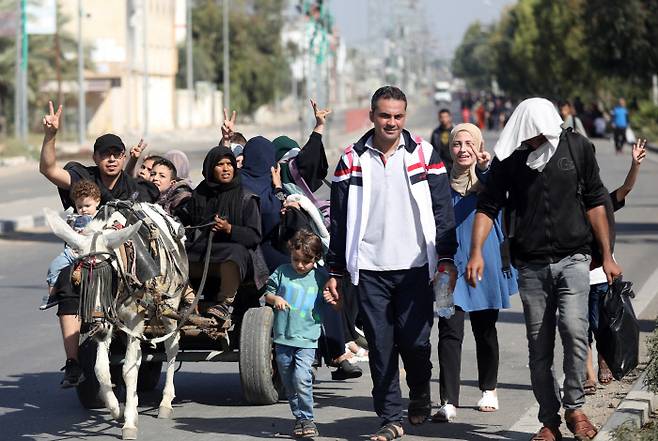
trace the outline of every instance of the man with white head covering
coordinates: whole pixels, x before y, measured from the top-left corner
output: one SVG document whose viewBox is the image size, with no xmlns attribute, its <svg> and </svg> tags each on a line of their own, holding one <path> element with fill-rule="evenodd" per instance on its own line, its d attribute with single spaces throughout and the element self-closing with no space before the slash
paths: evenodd
<svg viewBox="0 0 658 441">
<path fill-rule="evenodd" d="M 519 273 L 518 284 L 523 303 L 529 350 L 529 362 L 533 391 L 540 406 L 538 418 L 544 426 L 531 440 L 546 441 L 560 440 L 560 406 L 564 407 L 567 426 L 578 440 L 592 439 L 597 432 L 581 409 L 585 401 L 583 385 L 588 342 L 587 329 L 589 278 L 592 230 L 603 255 L 603 267 L 609 283 L 622 272 L 611 256 L 608 225 L 604 203 L 608 195 L 602 183 L 591 143 L 579 134 L 561 129 L 562 120 L 550 101 L 540 98 L 531 98 L 520 103 L 505 127 L 494 149 L 496 157 L 492 164 L 486 188 L 479 195 L 477 215 L 474 222 L 471 255 L 466 271 L 467 280 L 473 287 L 481 279 L 483 269 L 482 246 L 500 209 L 505 207 L 512 255 Z M 562 398 L 552 369 L 556 321 L 564 348 L 564 381 Z"/>
</svg>

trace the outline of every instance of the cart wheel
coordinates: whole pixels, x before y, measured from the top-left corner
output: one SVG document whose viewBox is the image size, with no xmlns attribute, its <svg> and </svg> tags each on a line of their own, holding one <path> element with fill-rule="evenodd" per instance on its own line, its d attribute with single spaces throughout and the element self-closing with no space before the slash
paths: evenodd
<svg viewBox="0 0 658 441">
<path fill-rule="evenodd" d="M 139 369 L 138 375 L 137 390 L 138 392 L 153 391 L 157 386 L 160 380 L 162 365 L 164 363 L 156 361 L 157 362 L 142 362 Z"/>
<path fill-rule="evenodd" d="M 273 312 L 270 307 L 249 308 L 244 315 L 242 322 L 240 337 L 239 366 L 242 389 L 246 400 L 250 404 L 261 405 L 277 403 L 283 388 L 277 372 L 273 355 L 272 334 Z"/>
<path fill-rule="evenodd" d="M 84 408 L 91 409 L 103 408 L 104 404 L 102 400 L 99 396 L 100 386 L 95 373 L 95 366 L 98 343 L 91 338 L 87 338 L 79 345 L 78 356 L 78 360 L 86 379 L 76 387 L 77 396 L 81 404 Z"/>
</svg>

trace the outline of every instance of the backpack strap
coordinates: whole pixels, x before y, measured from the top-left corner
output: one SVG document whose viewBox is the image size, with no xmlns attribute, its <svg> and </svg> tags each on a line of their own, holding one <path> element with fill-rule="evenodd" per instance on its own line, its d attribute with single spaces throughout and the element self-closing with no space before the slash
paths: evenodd
<svg viewBox="0 0 658 441">
<path fill-rule="evenodd" d="M 576 173 L 577 181 L 577 194 L 581 199 L 582 202 L 584 185 L 584 181 L 582 176 L 580 172 L 581 170 L 579 166 L 580 162 L 576 159 L 570 142 L 569 137 L 570 132 L 574 132 L 572 128 L 568 128 L 564 130 L 562 135 L 564 136 L 566 140 L 569 153 L 574 165 Z"/>
</svg>

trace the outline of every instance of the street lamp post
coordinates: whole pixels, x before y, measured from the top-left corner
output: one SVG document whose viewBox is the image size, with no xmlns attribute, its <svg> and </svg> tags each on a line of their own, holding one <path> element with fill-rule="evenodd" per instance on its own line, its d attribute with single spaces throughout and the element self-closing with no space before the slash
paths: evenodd
<svg viewBox="0 0 658 441">
<path fill-rule="evenodd" d="M 230 63 L 229 54 L 229 0 L 223 0 L 223 38 L 222 36 L 223 44 L 223 90 L 224 106 L 226 109 L 230 109 L 230 76 L 229 61 Z"/>
<path fill-rule="evenodd" d="M 193 64 L 192 19 L 192 0 L 187 0 L 186 3 L 186 84 L 188 92 L 188 123 L 189 127 L 192 127 L 193 104 Z"/>
<path fill-rule="evenodd" d="M 84 75 L 84 58 L 82 38 L 82 24 L 84 13 L 82 5 L 82 0 L 78 0 L 78 47 L 77 45 L 78 57 L 77 73 L 78 79 L 78 141 L 81 146 L 84 142 L 86 137 L 86 109 Z"/>
<path fill-rule="evenodd" d="M 149 94 L 148 87 L 149 80 L 148 75 L 148 63 L 147 59 L 148 47 L 147 18 L 148 8 L 148 0 L 142 0 L 142 7 L 143 45 L 143 133 L 142 137 L 146 137 L 148 133 L 149 120 L 148 103 Z"/>
</svg>

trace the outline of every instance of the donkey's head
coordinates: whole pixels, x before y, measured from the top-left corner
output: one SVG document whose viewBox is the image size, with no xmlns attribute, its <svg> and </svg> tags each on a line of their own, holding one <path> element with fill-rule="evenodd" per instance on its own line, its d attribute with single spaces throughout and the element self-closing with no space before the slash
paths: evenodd
<svg viewBox="0 0 658 441">
<path fill-rule="evenodd" d="M 47 222 L 55 235 L 65 241 L 80 257 L 79 274 L 80 306 L 79 311 L 83 322 L 90 323 L 100 314 L 107 317 L 112 312 L 118 290 L 117 277 L 119 269 L 116 250 L 124 243 L 134 236 L 142 225 L 141 221 L 120 230 L 106 229 L 106 225 L 113 225 L 108 221 L 93 220 L 81 234 L 77 233 L 63 220 L 54 211 L 46 209 L 45 213 Z"/>
<path fill-rule="evenodd" d="M 115 250 L 135 235 L 142 225 L 142 220 L 121 230 L 105 229 L 105 222 L 100 222 L 92 221 L 82 234 L 76 232 L 54 211 L 50 209 L 44 209 L 47 223 L 55 235 L 63 240 L 81 256 L 89 254 L 92 250 L 93 236 L 98 235 L 93 252 L 106 252 Z"/>
</svg>

